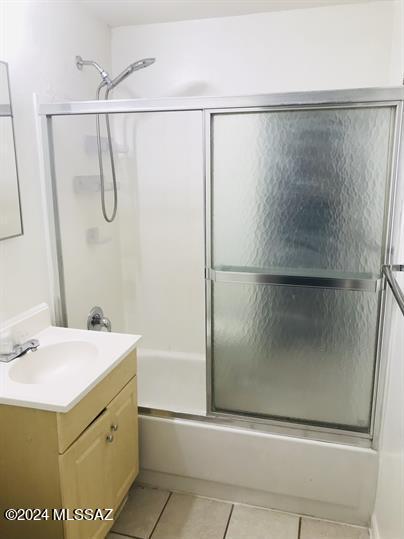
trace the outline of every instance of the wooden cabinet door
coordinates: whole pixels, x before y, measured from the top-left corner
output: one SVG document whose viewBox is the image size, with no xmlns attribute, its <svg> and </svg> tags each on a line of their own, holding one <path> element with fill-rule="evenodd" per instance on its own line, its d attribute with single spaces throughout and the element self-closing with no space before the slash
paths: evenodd
<svg viewBox="0 0 404 539">
<path fill-rule="evenodd" d="M 76 508 L 113 508 L 111 485 L 108 484 L 109 469 L 112 457 L 113 445 L 107 438 L 110 434 L 110 426 L 111 422 L 109 410 L 107 408 L 86 430 L 64 454 L 59 456 L 62 498 L 63 507 L 72 510 Z M 65 539 L 103 539 L 111 526 L 111 522 L 99 520 L 91 521 L 64 521 Z"/>
<path fill-rule="evenodd" d="M 136 378 L 135 376 L 64 454 L 59 457 L 62 498 L 63 508 L 76 509 L 117 509 L 139 471 Z M 93 520 L 68 521 L 64 520 L 65 539 L 104 539 L 112 523 L 111 521 Z"/>
<path fill-rule="evenodd" d="M 113 507 L 117 508 L 119 506 L 138 473 L 139 469 L 138 446 L 138 419 L 137 404 L 136 377 L 131 380 L 119 394 L 110 404 L 108 408 L 110 422 L 110 431 L 113 436 L 111 447 L 109 471 L 109 482 L 112 488 Z"/>
</svg>

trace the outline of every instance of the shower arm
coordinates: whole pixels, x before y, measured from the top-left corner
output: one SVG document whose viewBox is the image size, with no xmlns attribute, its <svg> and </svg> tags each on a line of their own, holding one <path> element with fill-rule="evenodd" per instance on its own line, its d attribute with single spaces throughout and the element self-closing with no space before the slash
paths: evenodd
<svg viewBox="0 0 404 539">
<path fill-rule="evenodd" d="M 396 301 L 403 315 L 404 315 L 404 293 L 394 275 L 394 272 L 404 272 L 404 264 L 397 264 L 393 265 L 382 265 L 382 271 L 386 278 L 387 283 L 388 283 Z"/>
<path fill-rule="evenodd" d="M 102 78 L 102 86 L 112 84 L 112 82 L 108 74 L 97 62 L 90 60 L 85 60 L 80 56 L 76 56 L 76 66 L 79 70 L 83 70 L 83 66 L 92 66 L 98 71 Z"/>
</svg>

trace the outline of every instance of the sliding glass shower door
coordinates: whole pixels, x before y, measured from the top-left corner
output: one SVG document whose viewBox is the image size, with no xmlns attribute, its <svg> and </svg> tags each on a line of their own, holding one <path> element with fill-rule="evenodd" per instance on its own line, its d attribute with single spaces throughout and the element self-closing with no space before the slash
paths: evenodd
<svg viewBox="0 0 404 539">
<path fill-rule="evenodd" d="M 389 307 L 386 301 L 383 265 L 400 264 L 395 252 L 401 228 L 404 188 L 396 189 L 399 161 L 403 162 L 403 88 L 384 88 L 229 97 L 158 98 L 115 102 L 52 104 L 42 106 L 44 140 L 48 140 L 49 208 L 56 222 L 50 238 L 54 271 L 54 316 L 58 324 L 85 327 L 87 315 L 93 305 L 102 304 L 115 329 L 143 334 L 144 355 L 139 354 L 139 388 L 144 392 L 150 389 L 152 398 L 143 400 L 143 405 L 176 413 L 204 414 L 205 381 L 204 326 L 204 280 L 206 284 L 206 321 L 207 413 L 219 420 L 279 432 L 318 438 L 368 446 L 378 426 L 385 363 L 383 359 L 388 339 L 383 339 L 383 326 L 389 327 Z M 94 143 L 95 114 L 110 114 L 119 181 L 119 213 L 112 226 L 101 220 L 97 155 Z M 203 175 L 206 179 L 206 211 L 204 220 Z M 202 270 L 205 249 L 205 278 Z"/>
<path fill-rule="evenodd" d="M 345 105 L 287 107 L 211 111 L 206 114 L 208 135 L 207 242 L 208 347 L 210 363 L 210 407 L 212 412 L 251 416 L 366 433 L 370 432 L 381 303 L 380 279 L 381 265 L 387 261 L 392 168 L 396 107 L 389 102 Z"/>
</svg>

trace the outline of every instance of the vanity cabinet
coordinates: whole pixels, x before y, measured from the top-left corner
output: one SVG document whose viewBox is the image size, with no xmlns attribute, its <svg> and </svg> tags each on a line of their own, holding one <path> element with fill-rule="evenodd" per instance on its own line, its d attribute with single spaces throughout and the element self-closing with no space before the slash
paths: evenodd
<svg viewBox="0 0 404 539">
<path fill-rule="evenodd" d="M 0 405 L 0 424 L 1 428 L 0 447 L 0 504 L 2 514 L 0 518 L 0 538 L 12 539 L 104 539 L 112 525 L 113 521 L 93 520 L 70 520 L 8 521 L 3 518 L 5 508 L 48 508 L 52 518 L 52 509 L 69 508 L 71 519 L 73 509 L 97 508 L 114 510 L 110 518 L 116 514 L 138 472 L 138 435 L 136 381 L 136 352 L 131 352 L 102 380 L 67 413 L 60 413 L 6 405 Z"/>
</svg>

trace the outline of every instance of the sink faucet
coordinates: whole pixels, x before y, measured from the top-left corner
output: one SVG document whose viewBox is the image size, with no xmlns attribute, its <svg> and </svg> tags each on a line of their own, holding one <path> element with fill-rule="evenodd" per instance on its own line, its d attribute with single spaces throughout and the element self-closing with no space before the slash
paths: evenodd
<svg viewBox="0 0 404 539">
<path fill-rule="evenodd" d="M 26 352 L 31 351 L 35 352 L 38 348 L 40 344 L 39 340 L 35 339 L 32 339 L 22 344 L 14 346 L 12 352 L 7 354 L 0 354 L 0 362 L 7 363 L 25 354 Z"/>
</svg>

